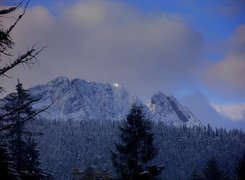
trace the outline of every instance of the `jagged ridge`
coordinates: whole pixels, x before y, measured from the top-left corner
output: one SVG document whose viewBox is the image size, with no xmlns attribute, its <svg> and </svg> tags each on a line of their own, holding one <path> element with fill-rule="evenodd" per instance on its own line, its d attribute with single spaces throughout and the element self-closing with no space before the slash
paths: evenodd
<svg viewBox="0 0 245 180">
<path fill-rule="evenodd" d="M 125 118 L 133 104 L 136 104 L 144 106 L 145 113 L 154 120 L 159 121 L 163 121 L 167 124 L 177 126 L 183 125 L 192 126 L 202 126 L 202 124 L 191 112 L 188 108 L 184 107 L 172 96 L 167 96 L 162 93 L 157 93 L 152 97 L 147 105 L 144 105 L 136 96 L 132 95 L 124 88 L 117 84 L 100 83 L 85 81 L 86 80 L 76 79 L 70 80 L 65 77 L 59 77 L 43 85 L 38 85 L 28 90 L 34 96 L 41 100 L 32 106 L 36 109 L 40 109 L 47 106 L 53 102 L 53 105 L 46 111 L 42 113 L 39 117 L 49 119 L 66 120 L 70 119 L 75 120 L 121 120 Z"/>
</svg>

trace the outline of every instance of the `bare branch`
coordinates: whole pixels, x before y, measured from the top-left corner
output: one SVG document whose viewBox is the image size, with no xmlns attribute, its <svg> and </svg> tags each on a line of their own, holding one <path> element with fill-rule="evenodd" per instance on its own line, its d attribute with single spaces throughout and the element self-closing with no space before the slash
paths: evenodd
<svg viewBox="0 0 245 180">
<path fill-rule="evenodd" d="M 22 14 L 19 15 L 19 16 L 13 25 L 11 26 L 10 27 L 7 31 L 8 35 L 16 25 L 24 15 L 26 11 L 28 5 L 30 1 L 31 0 L 28 0 L 26 3 Z M 22 0 L 21 4 L 23 2 Z"/>
<path fill-rule="evenodd" d="M 22 0 L 19 4 L 13 7 L 11 7 L 7 9 L 0 10 L 0 15 L 4 15 L 9 14 L 13 12 L 19 8 L 22 4 L 24 1 L 25 0 Z"/>
<path fill-rule="evenodd" d="M 12 69 L 16 66 L 20 64 L 25 64 L 30 65 L 35 63 L 36 62 L 32 61 L 33 59 L 37 60 L 36 57 L 38 55 L 47 47 L 42 47 L 41 49 L 37 51 L 33 48 L 32 49 L 28 51 L 24 54 L 20 56 L 13 62 L 0 69 L 0 76 L 4 76 L 5 73 Z"/>
</svg>

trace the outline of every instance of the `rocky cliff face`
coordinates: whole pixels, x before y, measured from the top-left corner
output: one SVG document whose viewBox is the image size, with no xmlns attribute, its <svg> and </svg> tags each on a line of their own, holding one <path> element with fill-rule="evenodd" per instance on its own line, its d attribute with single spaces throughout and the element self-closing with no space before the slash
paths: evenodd
<svg viewBox="0 0 245 180">
<path fill-rule="evenodd" d="M 150 100 L 148 104 L 147 105 L 150 110 L 150 112 L 154 115 L 154 119 L 162 121 L 169 125 L 179 126 L 184 125 L 188 127 L 197 126 L 202 126 L 202 124 L 200 120 L 194 116 L 194 115 L 188 108 L 181 105 L 177 100 L 177 99 L 172 96 L 166 96 L 165 94 L 161 93 L 156 93 Z"/>
</svg>

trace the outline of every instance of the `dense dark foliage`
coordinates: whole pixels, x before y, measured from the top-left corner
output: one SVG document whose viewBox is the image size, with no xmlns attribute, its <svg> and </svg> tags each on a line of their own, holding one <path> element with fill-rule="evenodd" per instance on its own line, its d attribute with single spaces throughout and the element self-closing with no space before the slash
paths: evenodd
<svg viewBox="0 0 245 180">
<path fill-rule="evenodd" d="M 8 149 L 5 145 L 1 144 L 3 145 L 0 145 L 0 175 L 1 175 L 0 177 L 7 180 L 13 180 L 19 178 L 19 177 L 15 170 L 11 169 L 11 168 L 10 164 L 14 162 L 11 162 L 11 158 L 9 154 Z"/>
</svg>

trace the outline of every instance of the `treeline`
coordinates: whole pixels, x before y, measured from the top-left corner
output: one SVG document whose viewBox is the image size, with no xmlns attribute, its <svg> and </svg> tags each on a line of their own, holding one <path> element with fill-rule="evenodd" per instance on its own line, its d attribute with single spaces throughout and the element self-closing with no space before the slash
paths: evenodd
<svg viewBox="0 0 245 180">
<path fill-rule="evenodd" d="M 31 127 L 33 130 L 42 132 L 43 136 L 37 137 L 40 151 L 40 155 L 42 167 L 58 179 L 69 179 L 74 169 L 85 170 L 89 167 L 93 167 L 113 176 L 115 174 L 111 159 L 111 151 L 114 147 L 114 143 L 120 141 L 118 128 L 121 122 L 109 121 L 100 122 L 96 121 L 72 121 L 72 119 L 65 121 L 50 121 L 43 119 L 39 119 L 38 122 Z M 163 164 L 165 168 L 161 174 L 161 179 L 189 179 L 195 170 L 195 174 L 202 174 L 208 160 L 215 158 L 221 170 L 226 176 L 231 178 L 236 177 L 236 167 L 244 152 L 245 148 L 245 133 L 239 130 L 213 129 L 209 126 L 203 129 L 199 128 L 190 128 L 183 127 L 179 128 L 170 126 L 166 126 L 163 122 L 156 122 L 152 124 L 156 144 L 159 152 L 153 162 L 156 164 Z"/>
</svg>

